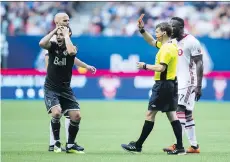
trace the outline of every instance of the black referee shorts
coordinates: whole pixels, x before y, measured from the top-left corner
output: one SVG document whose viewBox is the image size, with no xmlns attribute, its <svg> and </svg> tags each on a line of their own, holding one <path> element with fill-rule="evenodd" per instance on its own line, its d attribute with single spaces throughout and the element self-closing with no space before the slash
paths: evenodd
<svg viewBox="0 0 230 162">
<path fill-rule="evenodd" d="M 153 110 L 165 112 L 176 111 L 178 103 L 178 85 L 177 80 L 167 80 L 163 81 L 156 81 L 156 82 L 153 86 L 152 90 L 152 94 L 149 101 L 148 110 Z"/>
</svg>

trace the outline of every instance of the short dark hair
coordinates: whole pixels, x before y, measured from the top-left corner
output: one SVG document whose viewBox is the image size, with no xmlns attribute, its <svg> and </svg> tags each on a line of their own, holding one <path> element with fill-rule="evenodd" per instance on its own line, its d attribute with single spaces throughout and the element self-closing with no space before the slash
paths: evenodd
<svg viewBox="0 0 230 162">
<path fill-rule="evenodd" d="M 157 28 L 155 29 L 160 28 L 161 31 L 165 31 L 168 37 L 171 37 L 172 33 L 172 29 L 171 25 L 167 22 L 163 22 L 159 24 L 155 27 Z"/>
<path fill-rule="evenodd" d="M 179 22 L 180 23 L 180 27 L 181 25 L 184 29 L 184 20 L 182 18 L 178 17 L 175 17 L 171 18 L 171 20 L 175 20 Z"/>
</svg>

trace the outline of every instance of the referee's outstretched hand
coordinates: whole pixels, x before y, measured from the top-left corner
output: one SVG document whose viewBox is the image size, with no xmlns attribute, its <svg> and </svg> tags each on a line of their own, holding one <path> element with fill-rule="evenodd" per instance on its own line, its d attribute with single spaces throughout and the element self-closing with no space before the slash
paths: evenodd
<svg viewBox="0 0 230 162">
<path fill-rule="evenodd" d="M 139 69 L 143 69 L 145 63 L 143 62 L 137 62 L 137 68 Z"/>
</svg>

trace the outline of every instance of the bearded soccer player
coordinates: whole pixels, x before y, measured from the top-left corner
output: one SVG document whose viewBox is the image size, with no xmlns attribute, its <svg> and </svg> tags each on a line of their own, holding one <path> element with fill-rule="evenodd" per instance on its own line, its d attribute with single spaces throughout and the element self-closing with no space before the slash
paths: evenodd
<svg viewBox="0 0 230 162">
<path fill-rule="evenodd" d="M 76 53 L 76 49 L 73 44 L 69 36 L 69 29 L 64 26 L 58 26 L 52 31 L 47 35 L 41 39 L 39 43 L 40 47 L 48 50 L 49 57 L 49 61 L 45 83 L 44 88 L 44 98 L 48 113 L 51 113 L 52 118 L 51 121 L 51 125 L 55 141 L 56 141 L 54 147 L 54 152 L 61 152 L 60 133 L 60 119 L 63 114 L 67 113 L 70 118 L 70 123 L 68 131 L 69 131 L 68 141 L 66 147 L 66 153 L 84 153 L 84 148 L 78 145 L 75 142 L 76 137 L 79 130 L 79 126 L 81 118 L 80 113 L 80 108 L 78 102 L 77 102 L 70 85 L 72 74 L 72 69 Z M 50 41 L 54 34 L 56 34 L 57 42 Z"/>
<path fill-rule="evenodd" d="M 93 66 L 88 65 L 77 58 L 75 56 L 74 62 L 75 66 L 84 68 L 90 71 L 94 74 L 96 73 L 96 68 Z M 69 133 L 68 128 L 69 128 L 70 120 L 69 116 L 67 114 L 63 114 L 66 115 L 65 118 L 65 129 L 66 139 L 66 143 L 67 145 Z M 54 136 L 51 125 L 50 123 L 50 140 L 49 151 L 54 151 L 54 147 L 55 143 Z M 45 56 L 45 58 L 46 70 L 48 67 L 49 56 L 48 53 Z M 64 151 L 66 150 L 62 148 L 63 152 Z"/>
<path fill-rule="evenodd" d="M 69 16 L 65 13 L 57 13 L 54 18 L 54 23 L 55 21 L 56 26 L 61 25 L 65 26 L 69 28 L 69 34 L 70 38 L 72 34 L 71 28 L 69 26 Z M 76 58 L 75 57 L 74 64 L 77 66 L 85 68 L 93 73 L 97 72 L 96 71 L 96 68 L 92 66 L 86 64 L 80 60 Z M 54 146 L 55 142 L 53 133 L 51 125 L 51 122 L 50 125 L 50 142 L 48 151 L 54 151 Z M 70 122 L 70 118 L 69 118 L 68 114 L 64 114 L 65 118 L 65 126 L 66 140 L 68 143 L 68 135 L 69 137 L 68 130 Z M 48 50 L 47 53 L 45 56 L 46 70 L 48 67 L 48 57 L 49 59 Z M 54 35 L 51 39 L 50 41 L 56 41 L 57 43 L 56 36 L 56 35 Z M 63 149 L 62 147 L 62 151 L 65 151 L 64 147 Z M 75 45 L 76 51 L 78 50 L 76 46 Z"/>
<path fill-rule="evenodd" d="M 69 20 L 70 20 L 68 15 L 65 13 L 60 12 L 55 15 L 54 20 L 56 27 L 59 25 L 60 27 L 60 25 L 64 26 L 69 27 Z M 55 142 L 53 133 L 51 123 L 50 124 L 50 142 L 48 151 L 54 151 L 54 148 Z M 65 119 L 65 127 L 66 137 L 66 141 L 68 141 L 68 130 L 70 122 L 69 116 L 67 115 Z M 48 50 L 47 53 L 45 57 L 46 65 L 46 70 L 48 67 Z M 56 39 L 56 35 L 54 35 L 51 39 L 50 41 L 57 41 Z M 70 36 L 71 38 L 72 33 L 71 29 L 69 28 Z M 63 149 L 62 147 L 62 151 L 65 151 L 64 147 Z"/>
<path fill-rule="evenodd" d="M 182 155 L 186 154 L 183 146 L 182 139 L 182 130 L 181 125 L 178 119 L 176 114 L 178 95 L 177 90 L 178 92 L 176 73 L 178 57 L 178 49 L 176 40 L 170 40 L 171 35 L 172 31 L 170 24 L 164 22 L 156 25 L 156 31 L 157 41 L 161 42 L 162 46 L 156 56 L 155 65 L 146 64 L 140 61 L 137 66 L 140 69 L 155 71 L 155 75 L 154 77 L 155 83 L 152 89 L 152 94 L 149 101 L 148 109 L 142 132 L 138 140 L 134 142 L 130 142 L 129 144 L 121 144 L 122 148 L 127 151 L 136 153 L 142 151 L 142 146 L 144 142 L 153 129 L 155 121 L 155 117 L 158 111 L 165 112 L 172 126 L 175 136 L 177 140 L 177 144 L 174 151 L 168 151 L 168 155 Z M 144 34 L 145 30 L 143 29 L 139 31 Z"/>
<path fill-rule="evenodd" d="M 201 46 L 198 40 L 193 36 L 189 34 L 184 34 L 184 20 L 178 17 L 173 17 L 170 22 L 173 30 L 172 38 L 177 39 L 178 43 L 179 50 L 178 55 L 179 55 L 177 75 L 178 79 L 178 95 L 179 93 L 178 102 L 177 115 L 182 127 L 182 136 L 186 130 L 186 133 L 188 138 L 191 146 L 187 149 L 186 153 L 200 153 L 200 149 L 196 139 L 195 124 L 192 113 L 194 109 L 195 101 L 199 100 L 201 96 L 202 81 L 203 75 L 203 61 L 201 49 Z M 147 32 L 142 33 L 144 39 L 151 45 L 160 48 L 162 44 L 156 40 Z M 176 147 L 176 143 L 171 146 L 162 150 L 166 152 L 169 151 L 173 151 Z M 144 24 L 141 18 L 138 24 L 140 30 L 144 30 Z"/>
</svg>

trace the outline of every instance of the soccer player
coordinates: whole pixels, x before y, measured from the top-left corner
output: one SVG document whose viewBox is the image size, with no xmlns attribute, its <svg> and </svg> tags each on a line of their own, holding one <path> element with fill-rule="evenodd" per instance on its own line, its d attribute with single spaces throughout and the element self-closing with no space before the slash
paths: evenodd
<svg viewBox="0 0 230 162">
<path fill-rule="evenodd" d="M 56 27 L 61 25 L 62 26 L 70 27 L 69 26 L 69 20 L 70 20 L 68 15 L 66 13 L 60 12 L 61 13 L 57 13 L 54 18 L 54 22 L 56 26 Z M 50 124 L 50 143 L 48 151 L 54 151 L 54 146 L 55 142 L 53 133 L 51 123 Z M 66 137 L 66 141 L 68 141 L 68 130 L 70 122 L 69 116 L 67 115 L 65 119 L 65 127 Z M 47 53 L 45 57 L 46 69 L 48 68 L 48 50 Z M 49 40 L 52 41 L 57 41 L 56 39 L 56 35 L 55 35 Z M 69 34 L 70 32 L 69 36 L 71 37 L 72 33 L 71 29 L 69 27 Z M 63 151 L 65 151 L 65 149 L 63 148 L 60 149 Z"/>
<path fill-rule="evenodd" d="M 180 122 L 182 126 L 182 136 L 185 130 L 191 145 L 187 150 L 186 153 L 200 153 L 200 149 L 196 139 L 195 128 L 195 123 L 193 119 L 192 114 L 194 107 L 195 101 L 198 101 L 201 96 L 201 90 L 203 74 L 203 62 L 201 50 L 201 46 L 199 42 L 196 38 L 189 34 L 184 33 L 184 20 L 178 17 L 173 17 L 170 22 L 172 26 L 173 31 L 172 38 L 176 38 L 178 42 L 179 51 L 178 53 L 179 57 L 177 74 L 178 80 L 178 91 L 179 95 L 178 102 L 177 115 Z M 151 45 L 155 47 L 160 48 L 162 44 L 157 40 L 155 40 L 146 30 L 142 35 L 147 42 Z M 144 24 L 141 17 L 138 23 L 139 31 L 144 30 Z M 174 150 L 176 148 L 176 144 L 162 150 L 166 151 L 165 152 Z"/>
<path fill-rule="evenodd" d="M 75 56 L 74 63 L 75 65 L 80 67 L 85 68 L 93 73 L 93 74 L 96 73 L 96 68 L 93 66 L 88 65 L 77 58 Z M 50 143 L 48 151 L 54 151 L 54 147 L 55 143 L 54 137 L 51 124 L 50 125 Z M 66 139 L 66 143 L 67 145 L 69 133 L 68 130 L 70 122 L 70 120 L 69 116 L 65 114 L 66 115 L 65 118 L 65 129 Z M 45 56 L 45 58 L 46 70 L 48 67 L 48 63 L 49 57 L 48 52 Z M 65 151 L 64 147 L 63 149 L 62 147 L 62 151 Z"/>
<path fill-rule="evenodd" d="M 69 26 L 69 18 L 67 14 L 65 13 L 59 13 L 55 15 L 54 21 L 57 27 L 59 25 L 67 26 L 69 29 L 69 35 L 71 38 L 72 34 L 72 31 L 70 27 Z M 85 68 L 93 73 L 93 74 L 96 73 L 96 68 L 92 66 L 88 65 L 77 58 L 75 58 L 74 63 L 77 66 Z M 53 133 L 51 125 L 51 122 L 50 124 L 50 142 L 49 146 L 48 151 L 54 151 L 54 146 L 55 142 Z M 69 118 L 68 114 L 64 114 L 65 118 L 65 127 L 66 141 L 68 141 L 68 130 L 70 122 L 70 118 Z M 47 52 L 45 55 L 45 60 L 46 70 L 48 67 L 48 62 L 49 56 Z M 56 39 L 56 35 L 54 35 L 51 39 L 50 41 L 57 41 Z M 66 149 L 62 148 L 61 147 L 62 151 L 66 151 L 64 150 Z M 78 50 L 76 46 L 75 45 L 76 51 Z M 47 49 L 46 51 L 48 52 Z"/>
<path fill-rule="evenodd" d="M 72 69 L 76 53 L 76 50 L 69 36 L 69 29 L 64 26 L 57 26 L 56 28 L 40 40 L 39 44 L 41 48 L 47 49 L 49 52 L 49 61 L 45 83 L 44 87 L 45 103 L 49 114 L 50 112 L 52 117 L 51 121 L 51 125 L 55 141 L 56 141 L 54 147 L 54 152 L 61 152 L 60 133 L 60 120 L 62 113 L 68 113 L 69 117 L 70 117 L 69 134 L 66 150 L 67 153 L 84 153 L 84 148 L 78 145 L 75 142 L 76 137 L 79 130 L 79 126 L 81 118 L 80 113 L 80 108 L 78 103 L 76 99 L 70 86 L 70 83 L 72 75 Z M 50 41 L 54 34 L 56 34 L 57 42 Z"/>
<path fill-rule="evenodd" d="M 136 142 L 131 142 L 128 144 L 121 144 L 122 148 L 130 152 L 142 152 L 142 146 L 144 142 L 154 127 L 155 117 L 158 111 L 166 112 L 168 118 L 171 123 L 173 130 L 177 140 L 177 144 L 175 150 L 167 152 L 170 155 L 183 155 L 186 153 L 183 146 L 182 139 L 182 130 L 181 125 L 178 119 L 176 114 L 178 95 L 176 72 L 177 67 L 178 55 L 178 49 L 176 40 L 170 40 L 171 35 L 173 31 L 169 23 L 164 22 L 157 25 L 155 31 L 157 39 L 162 45 L 159 51 L 156 56 L 155 65 L 146 64 L 143 62 L 139 62 L 136 66 L 140 69 L 155 71 L 154 80 L 155 78 L 155 83 L 152 89 L 152 94 L 149 101 L 148 110 L 146 115 L 146 119 L 143 127 L 142 132 L 139 138 Z M 144 29 L 140 30 L 142 34 L 146 33 Z"/>
<path fill-rule="evenodd" d="M 195 127 L 195 123 L 193 117 L 193 112 L 195 105 L 195 101 L 199 100 L 201 96 L 203 72 L 203 57 L 200 43 L 195 37 L 190 34 L 186 34 L 184 31 L 184 19 L 177 17 L 173 17 L 170 22 L 172 26 L 173 32 L 172 38 L 176 38 L 178 41 L 179 51 L 178 56 L 179 54 L 178 75 L 177 73 L 178 79 L 178 93 L 179 97 L 177 114 L 182 126 L 182 133 L 186 132 L 187 137 L 191 146 L 187 149 L 187 153 L 200 153 L 200 149 L 196 138 Z M 166 151 L 170 150 L 174 150 L 175 144 L 167 148 L 163 149 Z"/>
</svg>

